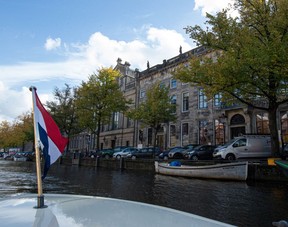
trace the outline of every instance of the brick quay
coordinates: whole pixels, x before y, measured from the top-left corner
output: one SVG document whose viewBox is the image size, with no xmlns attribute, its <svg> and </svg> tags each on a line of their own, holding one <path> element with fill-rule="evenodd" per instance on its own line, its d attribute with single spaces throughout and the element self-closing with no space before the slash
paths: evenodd
<svg viewBox="0 0 288 227">
<path fill-rule="evenodd" d="M 154 171 L 154 159 L 140 159 L 134 160 L 126 158 L 116 159 L 94 158 L 86 157 L 82 158 L 78 158 L 68 157 L 62 156 L 57 163 L 65 165 L 74 165 L 91 167 L 100 168 L 104 168 L 124 170 L 141 170 Z M 248 181 L 281 181 L 288 182 L 288 179 L 277 166 L 273 165 L 268 165 L 268 161 L 249 161 L 248 174 Z M 179 160 L 184 164 L 189 164 L 193 165 L 193 161 L 183 160 Z M 207 165 L 207 162 L 211 163 L 215 163 L 217 161 L 204 161 Z"/>
</svg>

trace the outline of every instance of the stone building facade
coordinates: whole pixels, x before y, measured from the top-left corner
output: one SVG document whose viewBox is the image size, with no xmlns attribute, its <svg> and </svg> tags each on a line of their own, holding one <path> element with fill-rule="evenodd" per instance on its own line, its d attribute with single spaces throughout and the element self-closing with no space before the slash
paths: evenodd
<svg viewBox="0 0 288 227">
<path fill-rule="evenodd" d="M 157 81 L 160 81 L 160 86 L 165 86 L 169 88 L 169 94 L 172 102 L 177 105 L 176 112 L 177 120 L 174 122 L 169 122 L 163 123 L 162 130 L 158 133 L 157 140 L 157 145 L 163 149 L 175 146 L 184 146 L 190 144 L 212 144 L 217 145 L 222 144 L 237 136 L 244 134 L 269 134 L 268 119 L 268 114 L 262 111 L 255 110 L 244 105 L 235 105 L 225 106 L 221 103 L 219 95 L 215 95 L 214 99 L 208 101 L 201 87 L 193 86 L 174 79 L 172 75 L 176 68 L 187 63 L 192 56 L 216 58 L 218 53 L 208 51 L 203 47 L 198 47 L 184 53 L 180 48 L 179 55 L 167 60 L 163 60 L 163 63 L 151 67 L 147 61 L 147 69 L 140 72 L 138 69 L 131 69 L 129 63 L 118 59 L 115 68 L 120 71 L 122 75 L 119 79 L 119 85 L 126 98 L 132 100 L 136 108 L 145 98 L 146 92 L 149 87 Z M 152 129 L 147 127 L 139 122 L 129 119 L 122 113 L 114 113 L 111 120 L 111 124 L 101 127 L 100 145 L 101 149 L 119 146 L 152 146 L 152 142 L 153 135 Z M 278 126 L 283 142 L 288 142 L 288 122 L 287 117 L 288 109 L 288 105 L 286 104 L 279 109 L 279 115 Z"/>
</svg>

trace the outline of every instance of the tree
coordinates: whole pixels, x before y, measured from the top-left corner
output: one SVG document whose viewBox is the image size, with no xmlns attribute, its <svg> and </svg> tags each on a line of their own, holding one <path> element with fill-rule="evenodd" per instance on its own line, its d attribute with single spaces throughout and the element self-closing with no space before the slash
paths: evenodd
<svg viewBox="0 0 288 227">
<path fill-rule="evenodd" d="M 119 87 L 117 80 L 121 75 L 119 71 L 114 70 L 111 68 L 102 68 L 98 70 L 98 74 L 94 74 L 90 75 L 87 82 L 82 82 L 81 86 L 77 89 L 77 97 L 76 101 L 77 113 L 79 117 L 79 121 L 82 126 L 87 128 L 90 132 L 97 135 L 96 149 L 99 149 L 100 126 L 110 122 L 112 114 L 116 112 L 123 112 L 127 109 L 127 105 L 131 102 L 128 100 L 126 100 L 124 96 Z"/>
<path fill-rule="evenodd" d="M 168 94 L 169 90 L 165 87 L 160 86 L 160 83 L 154 83 L 146 92 L 146 96 L 147 94 L 146 100 L 141 103 L 138 107 L 134 109 L 130 109 L 128 112 L 128 116 L 133 119 L 138 120 L 142 123 L 152 128 L 154 132 L 154 146 L 157 146 L 156 141 L 157 135 L 162 126 L 163 123 L 165 123 L 176 120 L 175 112 L 176 108 L 175 104 L 172 104 L 170 98 Z"/>
<path fill-rule="evenodd" d="M 12 124 L 7 121 L 2 121 L 0 124 L 0 144 L 1 148 L 5 148 L 14 147 L 17 145 L 14 140 L 14 137 L 12 128 Z"/>
<path fill-rule="evenodd" d="M 80 132 L 84 129 L 80 127 L 77 114 L 76 113 L 76 107 L 75 103 L 76 97 L 77 91 L 76 93 L 76 88 L 72 88 L 67 84 L 66 83 L 64 88 L 60 89 L 56 87 L 53 93 L 54 93 L 54 97 L 55 101 L 47 101 L 46 105 L 53 118 L 57 124 L 60 130 L 61 131 L 66 134 L 69 139 L 72 135 L 75 135 Z M 67 146 L 67 150 L 69 150 L 69 143 Z"/>
<path fill-rule="evenodd" d="M 213 97 L 214 94 L 221 93 L 224 100 L 235 99 L 248 106 L 257 109 L 267 111 L 269 118 L 269 127 L 271 135 L 271 142 L 272 150 L 274 155 L 278 154 L 279 148 L 278 132 L 276 114 L 278 107 L 288 101 L 287 89 L 288 77 L 288 59 L 287 55 L 288 49 L 288 0 L 236 0 L 233 9 L 238 11 L 240 17 L 234 18 L 228 15 L 229 8 L 223 10 L 214 16 L 207 14 L 207 19 L 206 23 L 208 26 L 206 30 L 197 25 L 186 27 L 186 33 L 200 45 L 205 46 L 208 50 L 217 54 L 217 60 L 210 58 L 193 58 L 190 63 L 189 67 L 182 67 L 175 73 L 175 77 L 185 82 L 189 82 L 203 87 L 207 96 Z"/>
<path fill-rule="evenodd" d="M 34 132 L 33 117 L 32 112 L 27 112 L 17 117 L 17 121 L 13 124 L 14 137 L 18 138 L 19 142 L 18 141 L 19 146 L 21 143 L 22 147 L 22 150 L 24 150 L 25 143 L 29 142 L 33 142 L 34 145 Z"/>
<path fill-rule="evenodd" d="M 17 119 L 12 123 L 6 121 L 2 121 L 0 125 L 0 147 L 4 148 L 15 147 L 22 147 L 22 151 L 24 148 L 25 143 L 34 141 L 34 130 L 33 123 L 32 112 L 27 112 L 17 117 Z"/>
</svg>

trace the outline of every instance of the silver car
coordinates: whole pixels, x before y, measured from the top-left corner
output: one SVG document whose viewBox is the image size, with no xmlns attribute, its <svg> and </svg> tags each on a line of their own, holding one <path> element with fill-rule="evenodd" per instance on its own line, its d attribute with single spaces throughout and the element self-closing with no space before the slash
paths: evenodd
<svg viewBox="0 0 288 227">
<path fill-rule="evenodd" d="M 174 147 L 176 148 L 172 148 L 168 154 L 168 156 L 169 158 L 180 159 L 184 158 L 185 152 L 186 154 L 186 149 L 182 147 Z"/>
<path fill-rule="evenodd" d="M 137 148 L 129 147 L 128 148 L 124 148 L 124 149 L 118 152 L 116 152 L 113 154 L 113 158 L 114 158 L 118 159 L 127 157 L 131 156 L 131 153 L 134 152 L 138 152 L 138 149 Z"/>
</svg>

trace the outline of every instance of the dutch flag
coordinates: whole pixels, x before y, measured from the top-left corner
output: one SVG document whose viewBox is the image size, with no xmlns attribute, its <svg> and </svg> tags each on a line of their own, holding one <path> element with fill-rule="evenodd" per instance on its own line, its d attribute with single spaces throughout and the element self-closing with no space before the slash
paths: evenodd
<svg viewBox="0 0 288 227">
<path fill-rule="evenodd" d="M 36 135 L 37 141 L 41 144 L 39 144 L 43 153 L 44 159 L 45 159 L 43 177 L 42 175 L 42 180 L 45 178 L 50 167 L 62 154 L 68 142 L 68 138 L 62 136 L 60 131 L 57 125 L 51 116 L 44 107 L 41 102 L 36 92 L 36 88 L 32 87 L 33 100 L 34 110 L 34 122 L 36 129 Z"/>
</svg>

